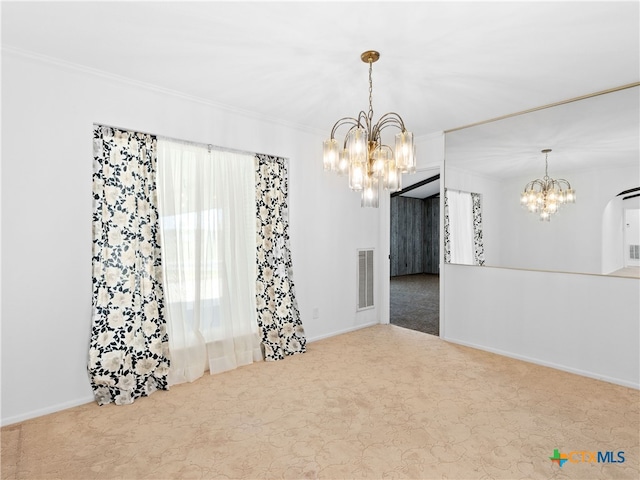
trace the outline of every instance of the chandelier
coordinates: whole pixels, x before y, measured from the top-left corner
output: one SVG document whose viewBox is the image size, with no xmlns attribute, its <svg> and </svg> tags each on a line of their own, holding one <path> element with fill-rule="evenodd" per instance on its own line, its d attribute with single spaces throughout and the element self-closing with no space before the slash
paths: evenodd
<svg viewBox="0 0 640 480">
<path fill-rule="evenodd" d="M 361 54 L 362 61 L 369 64 L 369 108 L 367 113 L 360 111 L 357 117 L 345 117 L 338 120 L 332 128 L 330 138 L 323 143 L 323 160 L 324 170 L 349 177 L 349 186 L 352 190 L 361 192 L 361 207 L 378 207 L 380 185 L 386 190 L 392 192 L 401 190 L 401 174 L 415 172 L 415 149 L 412 133 L 406 130 L 403 120 L 397 113 L 391 112 L 382 115 L 377 123 L 373 124 L 372 89 L 372 67 L 381 55 L 376 51 L 367 51 Z M 395 135 L 395 150 L 382 142 L 381 133 L 386 127 L 394 127 L 401 131 Z M 343 143 L 336 140 L 336 131 L 344 126 L 348 127 Z"/>
<path fill-rule="evenodd" d="M 543 178 L 534 180 L 528 183 L 525 187 L 521 195 L 521 205 L 527 208 L 529 212 L 538 213 L 541 221 L 550 221 L 550 217 L 557 212 L 560 206 L 566 203 L 575 203 L 576 197 L 575 192 L 571 187 L 568 181 L 563 179 L 554 180 L 548 176 L 548 155 L 551 149 L 543 149 L 541 152 L 545 154 L 545 174 Z"/>
</svg>

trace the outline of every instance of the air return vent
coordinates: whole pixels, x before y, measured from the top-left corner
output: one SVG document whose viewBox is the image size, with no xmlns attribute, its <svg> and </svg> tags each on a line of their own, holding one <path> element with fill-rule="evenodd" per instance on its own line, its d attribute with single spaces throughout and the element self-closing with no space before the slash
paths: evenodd
<svg viewBox="0 0 640 480">
<path fill-rule="evenodd" d="M 640 260 L 640 245 L 629 245 L 630 249 L 629 254 L 629 258 L 633 260 Z"/>
<path fill-rule="evenodd" d="M 358 298 L 357 309 L 360 310 L 371 308 L 374 306 L 373 288 L 374 282 L 373 272 L 374 256 L 374 249 L 362 249 L 358 251 Z"/>
</svg>

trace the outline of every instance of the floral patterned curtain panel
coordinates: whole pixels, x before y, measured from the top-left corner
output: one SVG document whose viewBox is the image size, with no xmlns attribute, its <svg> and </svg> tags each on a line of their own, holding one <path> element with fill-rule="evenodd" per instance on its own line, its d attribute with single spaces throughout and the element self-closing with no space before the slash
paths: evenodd
<svg viewBox="0 0 640 480">
<path fill-rule="evenodd" d="M 444 263 L 451 263 L 451 230 L 449 214 L 449 204 L 448 191 L 449 190 L 445 189 L 444 196 L 444 235 L 443 243 L 444 249 Z"/>
<path fill-rule="evenodd" d="M 289 241 L 288 210 L 288 182 L 287 159 L 257 153 L 256 158 L 257 241 L 257 288 L 256 295 L 259 326 L 262 332 L 262 342 L 265 360 L 280 360 L 286 356 L 304 352 L 306 347 L 306 339 L 295 297 Z"/>
<path fill-rule="evenodd" d="M 473 224 L 474 254 L 474 264 L 483 266 L 485 262 L 484 257 L 483 230 L 481 200 L 481 195 L 477 193 L 471 193 L 472 206 Z"/>
<path fill-rule="evenodd" d="M 136 398 L 148 395 L 158 389 L 167 389 L 167 375 L 170 363 L 164 309 L 156 189 L 156 138 L 151 135 L 131 132 L 103 126 L 94 126 L 93 221 L 93 249 L 92 254 L 93 272 L 92 327 L 88 368 L 95 399 L 101 405 L 113 402 L 120 405 L 132 403 Z"/>
</svg>

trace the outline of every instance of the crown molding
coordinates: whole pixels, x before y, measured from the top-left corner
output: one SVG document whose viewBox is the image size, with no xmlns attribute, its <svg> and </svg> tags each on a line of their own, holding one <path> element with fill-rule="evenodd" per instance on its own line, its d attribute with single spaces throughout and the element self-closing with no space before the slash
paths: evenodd
<svg viewBox="0 0 640 480">
<path fill-rule="evenodd" d="M 178 91 L 134 79 L 58 58 L 7 45 L 1 45 L 2 54 L 10 54 L 61 68 L 94 76 L 153 92 L 192 102 L 233 114 L 282 126 L 318 135 L 323 135 L 319 129 L 260 114 L 255 112 L 212 101 L 204 98 L 191 95 Z"/>
</svg>

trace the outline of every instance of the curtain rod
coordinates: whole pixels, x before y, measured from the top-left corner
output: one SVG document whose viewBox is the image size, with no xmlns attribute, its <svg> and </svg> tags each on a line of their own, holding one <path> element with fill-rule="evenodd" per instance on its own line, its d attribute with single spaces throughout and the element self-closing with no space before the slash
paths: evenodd
<svg viewBox="0 0 640 480">
<path fill-rule="evenodd" d="M 255 155 L 264 155 L 268 156 L 279 157 L 278 155 L 266 154 L 258 152 L 254 152 L 226 147 L 217 146 L 212 144 L 176 138 L 138 130 L 134 130 L 117 126 L 107 124 L 94 122 L 93 126 L 103 126 L 120 130 L 140 133 L 144 135 L 151 135 L 157 138 L 199 146 L 207 146 L 210 152 L 213 149 L 233 153 Z M 287 157 L 280 157 L 288 160 L 290 159 Z"/>
</svg>

